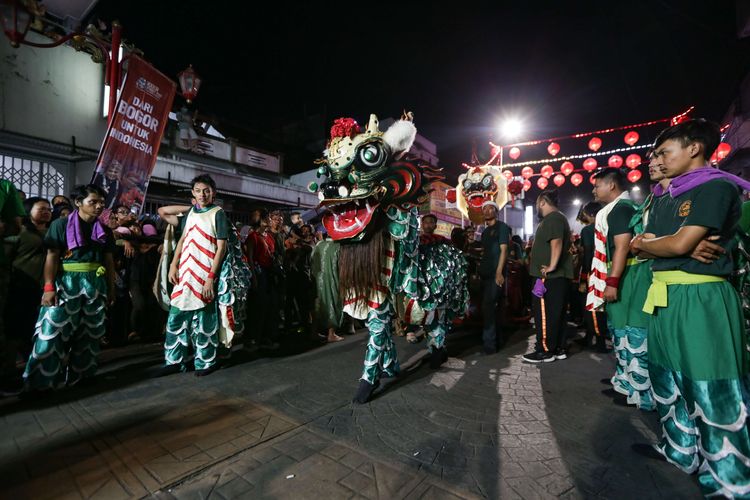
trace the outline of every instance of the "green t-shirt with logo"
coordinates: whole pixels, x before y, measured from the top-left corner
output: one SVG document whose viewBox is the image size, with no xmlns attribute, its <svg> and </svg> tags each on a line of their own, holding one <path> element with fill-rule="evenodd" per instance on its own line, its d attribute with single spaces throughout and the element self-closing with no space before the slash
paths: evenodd
<svg viewBox="0 0 750 500">
<path fill-rule="evenodd" d="M 573 266 L 571 256 L 569 252 L 571 237 L 571 233 L 567 219 L 561 212 L 555 211 L 544 217 L 540 223 L 534 236 L 534 242 L 532 247 L 529 272 L 532 277 L 542 278 L 541 267 L 549 265 L 551 254 L 551 240 L 562 239 L 562 250 L 557 267 L 554 272 L 548 274 L 546 278 L 573 278 Z"/>
<path fill-rule="evenodd" d="M 675 234 L 682 226 L 702 226 L 709 229 L 707 236 L 719 235 L 720 239 L 715 242 L 723 247 L 727 252 L 708 265 L 686 256 L 671 258 L 656 258 L 652 263 L 652 269 L 656 271 L 679 270 L 694 274 L 702 274 L 718 276 L 728 276 L 733 272 L 732 251 L 736 245 L 735 235 L 740 215 L 741 203 L 738 189 L 734 184 L 724 180 L 712 180 L 674 198 L 669 195 L 662 196 L 654 205 L 649 215 L 646 231 L 659 237 Z"/>
<path fill-rule="evenodd" d="M 84 240 L 88 243 L 72 250 L 68 250 L 66 233 L 68 221 L 70 217 L 78 216 L 76 212 L 72 212 L 68 217 L 58 219 L 52 222 L 45 236 L 44 241 L 46 247 L 59 250 L 61 259 L 63 263 L 95 263 L 104 264 L 104 253 L 113 253 L 115 249 L 115 244 L 112 232 L 108 227 L 103 228 L 106 234 L 106 239 L 104 243 L 93 242 L 90 240 L 93 224 L 80 219 L 80 225 Z"/>
</svg>

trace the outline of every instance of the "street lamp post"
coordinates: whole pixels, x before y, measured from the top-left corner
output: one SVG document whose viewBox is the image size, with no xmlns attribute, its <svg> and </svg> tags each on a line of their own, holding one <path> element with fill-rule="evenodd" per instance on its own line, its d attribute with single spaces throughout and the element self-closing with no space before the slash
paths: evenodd
<svg viewBox="0 0 750 500">
<path fill-rule="evenodd" d="M 110 86 L 108 109 L 108 119 L 112 120 L 115 108 L 120 77 L 120 68 L 119 53 L 121 45 L 121 25 L 116 20 L 112 24 L 111 40 L 107 40 L 90 24 L 84 32 L 73 32 L 58 36 L 52 43 L 38 43 L 24 39 L 32 23 L 32 16 L 43 17 L 44 11 L 32 0 L 0 0 L 0 19 L 4 32 L 12 47 L 17 48 L 21 45 L 25 45 L 37 48 L 53 48 L 70 41 L 75 50 L 89 52 L 93 61 L 105 64 L 105 83 Z M 44 21 L 52 25 L 48 20 Z"/>
</svg>

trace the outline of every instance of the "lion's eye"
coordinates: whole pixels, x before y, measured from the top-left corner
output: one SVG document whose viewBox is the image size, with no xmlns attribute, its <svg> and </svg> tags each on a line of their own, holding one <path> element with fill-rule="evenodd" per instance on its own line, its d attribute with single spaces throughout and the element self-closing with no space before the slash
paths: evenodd
<svg viewBox="0 0 750 500">
<path fill-rule="evenodd" d="M 377 144 L 368 144 L 359 149 L 358 154 L 358 163 L 365 168 L 371 169 L 379 166 L 385 161 L 385 152 L 381 145 Z"/>
</svg>

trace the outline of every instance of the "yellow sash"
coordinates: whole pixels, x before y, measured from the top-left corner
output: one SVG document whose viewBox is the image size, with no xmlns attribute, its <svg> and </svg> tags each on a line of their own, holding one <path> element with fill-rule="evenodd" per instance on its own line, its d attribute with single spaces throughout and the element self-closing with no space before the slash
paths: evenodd
<svg viewBox="0 0 750 500">
<path fill-rule="evenodd" d="M 628 258 L 626 262 L 626 267 L 627 267 L 642 263 L 642 262 L 638 260 L 635 258 Z M 607 269 L 611 269 L 612 265 L 611 261 L 607 265 Z"/>
<path fill-rule="evenodd" d="M 97 276 L 103 276 L 106 272 L 106 268 L 99 263 L 91 262 L 85 262 L 81 263 L 63 263 L 63 270 L 66 272 L 90 272 L 95 271 Z"/>
<path fill-rule="evenodd" d="M 718 276 L 687 273 L 679 270 L 672 271 L 654 271 L 652 283 L 648 291 L 647 297 L 642 310 L 651 315 L 656 307 L 667 307 L 668 303 L 667 285 L 688 285 L 721 282 L 726 280 L 725 278 Z"/>
</svg>

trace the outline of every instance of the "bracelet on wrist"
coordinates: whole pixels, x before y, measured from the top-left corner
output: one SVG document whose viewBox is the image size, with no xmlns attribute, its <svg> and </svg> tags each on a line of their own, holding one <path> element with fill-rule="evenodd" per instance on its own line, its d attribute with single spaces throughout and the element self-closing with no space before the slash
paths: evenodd
<svg viewBox="0 0 750 500">
<path fill-rule="evenodd" d="M 612 287 L 616 289 L 619 289 L 620 279 L 620 277 L 607 277 L 605 280 L 606 285 L 610 287 Z"/>
<path fill-rule="evenodd" d="M 217 278 L 216 277 L 215 273 L 214 273 L 211 271 L 209 271 L 208 274 L 208 278 L 213 279 Z"/>
<path fill-rule="evenodd" d="M 50 292 L 55 292 L 56 290 L 54 283 L 45 283 L 43 290 L 45 293 Z"/>
</svg>

